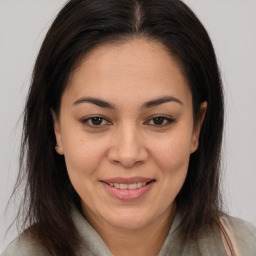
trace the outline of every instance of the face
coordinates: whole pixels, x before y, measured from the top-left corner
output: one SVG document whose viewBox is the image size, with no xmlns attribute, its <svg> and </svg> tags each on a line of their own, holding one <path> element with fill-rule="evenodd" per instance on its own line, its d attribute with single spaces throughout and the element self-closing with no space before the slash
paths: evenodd
<svg viewBox="0 0 256 256">
<path fill-rule="evenodd" d="M 174 201 L 184 182 L 187 172 L 190 154 L 197 149 L 199 132 L 206 107 L 203 103 L 197 123 L 193 119 L 192 96 L 186 80 L 181 71 L 178 61 L 170 55 L 161 43 L 138 39 L 116 45 L 103 45 L 91 51 L 72 75 L 61 100 L 60 115 L 54 118 L 55 132 L 60 154 L 64 155 L 70 180 L 81 199 L 83 213 L 91 223 L 101 223 L 101 226 L 125 229 L 136 229 L 146 227 L 152 223 L 170 215 L 174 206 Z"/>
</svg>

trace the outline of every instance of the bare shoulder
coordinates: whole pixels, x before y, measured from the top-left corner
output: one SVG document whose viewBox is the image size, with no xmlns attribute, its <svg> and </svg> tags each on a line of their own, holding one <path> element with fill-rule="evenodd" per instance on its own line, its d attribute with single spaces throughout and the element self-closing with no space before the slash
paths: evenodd
<svg viewBox="0 0 256 256">
<path fill-rule="evenodd" d="M 25 235 L 21 235 L 18 237 L 9 244 L 5 250 L 0 256 L 49 256 L 49 254 L 44 248 L 34 241 L 27 236 Z"/>
</svg>

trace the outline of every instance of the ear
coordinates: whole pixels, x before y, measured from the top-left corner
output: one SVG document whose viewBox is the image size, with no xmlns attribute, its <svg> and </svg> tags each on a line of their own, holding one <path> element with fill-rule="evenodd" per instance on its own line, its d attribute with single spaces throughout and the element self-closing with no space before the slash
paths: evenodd
<svg viewBox="0 0 256 256">
<path fill-rule="evenodd" d="M 61 135 L 60 123 L 59 119 L 56 114 L 52 109 L 51 112 L 53 120 L 54 129 L 56 141 L 56 146 L 55 148 L 57 153 L 61 155 L 63 155 L 63 153 L 64 155 L 62 142 Z"/>
<path fill-rule="evenodd" d="M 191 153 L 193 153 L 197 150 L 199 143 L 199 138 L 202 125 L 206 114 L 207 108 L 207 102 L 203 102 L 202 104 L 201 102 L 199 109 L 199 113 L 197 115 L 194 126 L 193 131 L 191 147 Z"/>
</svg>

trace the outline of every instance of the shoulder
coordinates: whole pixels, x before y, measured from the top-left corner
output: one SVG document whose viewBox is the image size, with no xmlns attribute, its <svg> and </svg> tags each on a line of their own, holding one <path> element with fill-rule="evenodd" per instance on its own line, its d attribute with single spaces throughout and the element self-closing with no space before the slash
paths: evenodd
<svg viewBox="0 0 256 256">
<path fill-rule="evenodd" d="M 18 237 L 9 244 L 5 250 L 0 256 L 49 256 L 49 253 L 37 243 L 31 239 L 26 235 L 21 235 Z"/>
<path fill-rule="evenodd" d="M 229 233 L 228 234 L 229 238 L 234 237 L 234 243 L 232 242 L 233 246 L 239 249 L 241 255 L 245 256 L 249 256 L 256 255 L 256 228 L 251 224 L 241 219 L 233 217 L 224 214 L 219 218 L 225 221 L 225 224 L 228 228 Z M 192 255 L 225 255 L 226 255 L 223 237 L 222 238 L 220 226 L 216 224 L 211 230 L 207 232 L 203 232 L 199 238 L 195 241 L 192 241 L 188 244 L 186 249 L 182 255 L 191 255 L 189 252 L 193 251 L 196 253 Z"/>
<path fill-rule="evenodd" d="M 234 233 L 236 237 L 238 245 L 241 251 L 242 255 L 256 255 L 256 227 L 249 223 L 239 218 L 229 216 L 228 219 L 234 231 Z"/>
</svg>

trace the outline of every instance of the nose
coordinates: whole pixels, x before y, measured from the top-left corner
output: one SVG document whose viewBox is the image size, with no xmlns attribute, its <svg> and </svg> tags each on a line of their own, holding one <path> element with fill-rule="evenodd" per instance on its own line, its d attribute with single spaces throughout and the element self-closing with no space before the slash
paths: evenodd
<svg viewBox="0 0 256 256">
<path fill-rule="evenodd" d="M 140 133 L 136 127 L 130 126 L 124 127 L 119 127 L 113 135 L 111 142 L 111 146 L 108 153 L 108 158 L 112 163 L 121 165 L 126 168 L 130 168 L 141 164 L 146 161 L 148 157 L 148 153 L 145 146 L 145 141 Z"/>
</svg>

